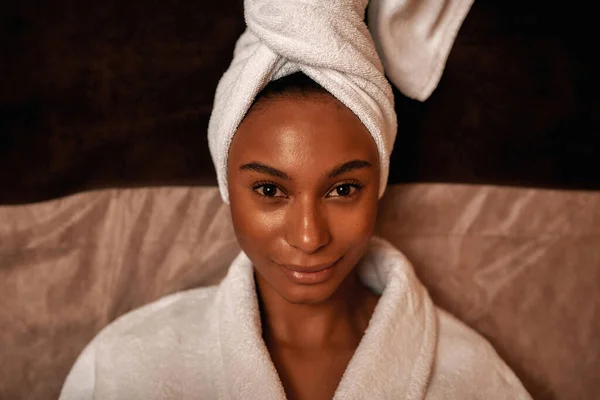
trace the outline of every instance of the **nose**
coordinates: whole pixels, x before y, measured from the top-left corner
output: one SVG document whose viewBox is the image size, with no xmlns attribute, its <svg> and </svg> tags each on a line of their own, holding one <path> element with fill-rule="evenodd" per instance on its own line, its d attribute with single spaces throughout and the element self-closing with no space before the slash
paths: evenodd
<svg viewBox="0 0 600 400">
<path fill-rule="evenodd" d="M 308 199 L 304 200 L 298 200 L 294 206 L 290 208 L 287 220 L 286 241 L 293 247 L 307 254 L 311 254 L 316 252 L 325 246 L 330 242 L 331 238 L 327 220 L 324 215 L 319 202 Z"/>
</svg>

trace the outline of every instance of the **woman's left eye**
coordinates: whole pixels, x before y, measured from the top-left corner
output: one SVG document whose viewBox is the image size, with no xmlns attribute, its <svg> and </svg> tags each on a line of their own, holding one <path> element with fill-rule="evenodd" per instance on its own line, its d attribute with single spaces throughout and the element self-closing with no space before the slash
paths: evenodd
<svg viewBox="0 0 600 400">
<path fill-rule="evenodd" d="M 327 194 L 327 197 L 346 197 L 351 195 L 355 193 L 360 187 L 359 185 L 347 183 L 348 184 L 342 184 L 337 186 L 331 191 Z"/>
</svg>

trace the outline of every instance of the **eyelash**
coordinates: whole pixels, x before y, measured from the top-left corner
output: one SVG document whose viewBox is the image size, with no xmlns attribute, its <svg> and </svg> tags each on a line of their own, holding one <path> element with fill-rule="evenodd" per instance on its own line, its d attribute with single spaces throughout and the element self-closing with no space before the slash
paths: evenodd
<svg viewBox="0 0 600 400">
<path fill-rule="evenodd" d="M 287 197 L 287 193 L 274 182 L 270 181 L 260 181 L 252 185 L 252 190 L 259 196 L 269 199 L 275 199 L 285 197 Z M 362 189 L 365 186 L 356 181 L 350 181 L 348 182 L 344 182 L 336 185 L 328 191 L 326 197 L 328 198 L 337 197 L 344 198 L 348 198 L 352 196 Z M 267 196 L 263 194 L 259 193 L 258 189 L 265 187 L 266 185 L 272 186 L 283 193 L 283 196 Z M 338 188 L 348 186 L 355 189 L 354 192 L 344 196 L 341 195 L 333 196 L 328 195 Z"/>
<path fill-rule="evenodd" d="M 258 195 L 264 198 L 270 199 L 283 197 L 285 196 L 265 196 L 265 195 L 258 192 L 258 188 L 259 189 L 267 185 L 275 187 L 277 191 L 278 190 L 282 192 L 286 197 L 287 195 L 284 190 L 279 187 L 275 182 L 269 181 L 260 181 L 252 185 L 252 190 Z"/>
<path fill-rule="evenodd" d="M 336 185 L 330 190 L 328 192 L 326 197 L 330 198 L 332 197 L 349 198 L 351 197 L 361 190 L 364 186 L 360 183 L 356 181 L 347 181 L 349 182 L 344 182 Z M 348 186 L 355 189 L 355 191 L 350 193 L 350 194 L 344 196 L 340 195 L 334 196 L 330 196 L 328 195 L 337 189 L 344 186 Z"/>
</svg>

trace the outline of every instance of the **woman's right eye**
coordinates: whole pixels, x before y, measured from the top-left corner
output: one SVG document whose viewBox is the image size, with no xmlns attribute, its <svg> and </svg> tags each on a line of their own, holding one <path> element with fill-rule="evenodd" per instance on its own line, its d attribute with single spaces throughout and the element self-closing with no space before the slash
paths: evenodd
<svg viewBox="0 0 600 400">
<path fill-rule="evenodd" d="M 285 195 L 276 185 L 272 184 L 261 184 L 259 185 L 254 187 L 254 191 L 255 191 L 260 195 L 266 197 L 274 198 L 277 197 L 284 197 Z"/>
</svg>

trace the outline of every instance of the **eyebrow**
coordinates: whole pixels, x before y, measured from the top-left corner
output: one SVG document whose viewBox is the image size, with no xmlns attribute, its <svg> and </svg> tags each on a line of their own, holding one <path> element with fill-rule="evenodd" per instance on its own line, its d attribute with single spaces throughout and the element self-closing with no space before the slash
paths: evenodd
<svg viewBox="0 0 600 400">
<path fill-rule="evenodd" d="M 241 165 L 240 170 L 248 170 L 266 174 L 286 180 L 292 180 L 292 178 L 284 172 L 275 168 L 259 162 L 252 162 Z M 370 162 L 363 160 L 356 159 L 344 163 L 334 168 L 327 174 L 328 178 L 333 178 L 351 171 L 364 168 L 368 168 L 372 166 Z"/>
<path fill-rule="evenodd" d="M 359 169 L 371 167 L 373 165 L 369 162 L 364 160 L 355 159 L 357 160 L 352 160 L 344 163 L 334 168 L 328 175 L 329 178 L 333 178 L 343 174 L 347 172 Z"/>
<path fill-rule="evenodd" d="M 239 170 L 248 170 L 266 174 L 283 179 L 288 180 L 292 179 L 285 173 L 277 169 L 261 163 L 257 162 L 251 162 L 241 166 Z"/>
</svg>

